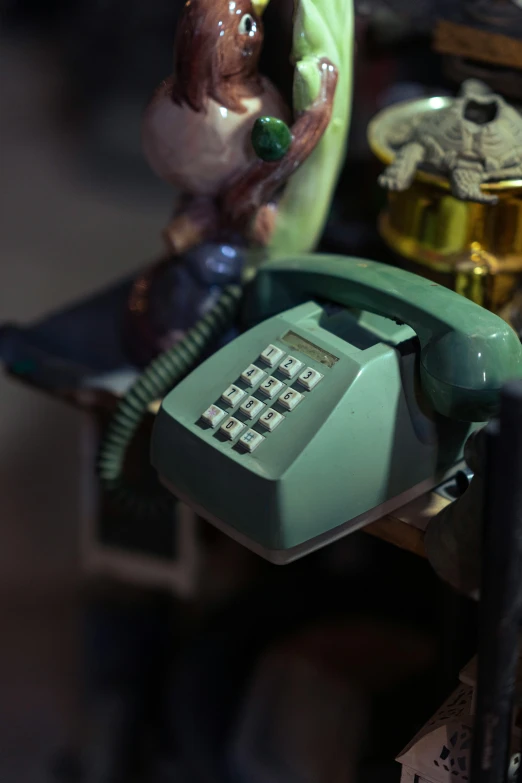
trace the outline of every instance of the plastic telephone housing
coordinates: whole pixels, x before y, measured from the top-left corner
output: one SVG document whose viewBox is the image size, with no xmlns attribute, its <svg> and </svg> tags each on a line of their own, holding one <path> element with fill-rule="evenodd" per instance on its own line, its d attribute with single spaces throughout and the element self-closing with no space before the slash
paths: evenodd
<svg viewBox="0 0 522 783">
<path fill-rule="evenodd" d="M 166 487 L 222 530 L 273 562 L 286 562 L 388 513 L 440 483 L 462 459 L 464 443 L 474 427 L 497 409 L 499 389 L 506 380 L 522 376 L 522 347 L 512 329 L 498 317 L 453 292 L 417 276 L 375 262 L 331 256 L 313 256 L 272 261 L 260 269 L 245 298 L 246 314 L 251 328 L 209 358 L 165 397 L 153 429 L 152 462 Z M 259 416 L 252 421 L 236 406 L 224 402 L 221 395 L 231 384 L 259 401 L 282 416 L 273 432 L 262 428 Z M 282 384 L 282 391 L 300 394 L 298 404 L 290 410 L 262 395 L 259 383 L 250 388 L 240 377 L 251 364 Z M 321 374 L 321 381 L 309 391 L 299 383 L 299 373 L 292 379 L 260 360 L 267 346 L 274 346 L 284 357 L 296 360 L 300 369 Z M 223 424 L 213 428 L 200 418 L 211 405 L 223 410 Z M 248 431 L 255 432 L 258 446 L 251 453 L 240 446 L 239 439 Z M 222 430 L 232 416 L 239 423 L 237 435 L 230 441 Z"/>
</svg>

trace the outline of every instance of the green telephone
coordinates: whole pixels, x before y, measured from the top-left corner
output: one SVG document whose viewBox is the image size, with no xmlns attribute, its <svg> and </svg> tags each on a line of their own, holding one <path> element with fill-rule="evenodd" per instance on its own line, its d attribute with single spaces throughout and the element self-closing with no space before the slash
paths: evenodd
<svg viewBox="0 0 522 783">
<path fill-rule="evenodd" d="M 345 257 L 315 255 L 271 261 L 262 267 L 244 295 L 247 330 L 200 365 L 165 397 L 153 430 L 151 460 L 165 486 L 205 518 L 272 562 L 287 562 L 389 512 L 444 480 L 461 460 L 465 442 L 472 429 L 495 413 L 500 386 L 508 379 L 522 376 L 522 346 L 512 329 L 498 317 L 453 292 L 426 279 L 380 263 Z"/>
</svg>

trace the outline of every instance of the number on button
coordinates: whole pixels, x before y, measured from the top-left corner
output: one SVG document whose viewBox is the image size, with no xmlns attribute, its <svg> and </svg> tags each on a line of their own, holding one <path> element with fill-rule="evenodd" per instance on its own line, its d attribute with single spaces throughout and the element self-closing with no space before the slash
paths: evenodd
<svg viewBox="0 0 522 783">
<path fill-rule="evenodd" d="M 284 420 L 284 416 L 277 412 L 272 409 L 270 409 L 260 417 L 259 422 L 264 428 L 271 432 Z"/>
<path fill-rule="evenodd" d="M 260 385 L 259 391 L 270 399 L 272 399 L 280 392 L 284 385 L 282 382 L 271 376 L 270 376 Z"/>
<path fill-rule="evenodd" d="M 241 422 L 233 417 L 230 417 L 220 428 L 221 432 L 230 440 L 232 440 L 243 430 L 245 425 Z"/>
<path fill-rule="evenodd" d="M 256 385 L 266 376 L 266 373 L 262 370 L 254 365 L 250 365 L 241 375 L 241 379 L 250 386 L 252 387 Z"/>
<path fill-rule="evenodd" d="M 295 410 L 295 408 L 303 398 L 303 395 L 296 391 L 292 389 L 288 389 L 285 393 L 281 394 L 278 399 L 279 403 L 289 411 Z"/>
<path fill-rule="evenodd" d="M 239 403 L 245 396 L 245 392 L 241 389 L 235 385 L 231 385 L 221 396 L 221 399 L 228 405 L 233 407 Z"/>
<path fill-rule="evenodd" d="M 313 369 L 309 367 L 303 372 L 302 372 L 298 379 L 299 384 L 303 385 L 309 392 L 321 381 L 324 376 L 320 373 Z"/>
<path fill-rule="evenodd" d="M 298 371 L 303 367 L 303 363 L 294 357 L 288 355 L 285 360 L 281 363 L 279 367 L 279 371 L 289 378 L 294 378 Z"/>
<path fill-rule="evenodd" d="M 266 406 L 262 402 L 253 397 L 248 397 L 246 401 L 242 404 L 240 409 L 242 413 L 251 419 L 255 418 L 258 414 Z"/>
<path fill-rule="evenodd" d="M 261 353 L 260 357 L 261 361 L 262 361 L 270 367 L 274 367 L 280 362 L 284 355 L 284 351 L 271 344 Z"/>
</svg>

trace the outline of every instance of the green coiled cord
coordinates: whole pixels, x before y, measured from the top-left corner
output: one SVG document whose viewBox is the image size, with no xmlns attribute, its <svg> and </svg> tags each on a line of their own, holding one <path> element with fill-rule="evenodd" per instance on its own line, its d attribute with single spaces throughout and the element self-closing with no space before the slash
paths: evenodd
<svg viewBox="0 0 522 783">
<path fill-rule="evenodd" d="M 237 313 L 242 294 L 242 288 L 236 284 L 224 289 L 216 304 L 185 336 L 177 345 L 155 359 L 136 381 L 120 402 L 110 423 L 101 445 L 98 460 L 98 475 L 105 490 L 121 510 L 136 519 L 148 521 L 167 518 L 171 512 L 172 498 L 159 484 L 152 488 L 133 485 L 124 477 L 124 465 L 128 449 L 136 433 L 147 414 L 152 403 L 162 398 L 193 369 L 213 340 L 217 340 L 232 323 Z"/>
</svg>

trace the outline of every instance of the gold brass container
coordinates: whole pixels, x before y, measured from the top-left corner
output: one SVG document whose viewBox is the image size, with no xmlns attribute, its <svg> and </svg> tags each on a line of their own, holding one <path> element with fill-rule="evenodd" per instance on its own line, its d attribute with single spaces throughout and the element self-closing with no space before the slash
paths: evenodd
<svg viewBox="0 0 522 783">
<path fill-rule="evenodd" d="M 387 206 L 379 218 L 379 231 L 385 242 L 399 255 L 413 263 L 407 265 L 417 272 L 449 287 L 479 304 L 505 316 L 505 309 L 521 280 L 522 272 L 522 179 L 501 181 L 482 186 L 484 190 L 498 195 L 498 203 L 493 205 L 462 201 L 452 195 L 448 180 L 441 175 L 418 171 L 410 188 L 403 192 L 388 192 Z M 450 104 L 451 98 L 436 97 L 398 104 L 379 113 L 369 125 L 368 138 L 372 151 L 387 166 L 394 158 L 394 152 L 387 140 L 390 136 L 390 130 L 411 119 L 413 115 L 440 109 Z"/>
</svg>

